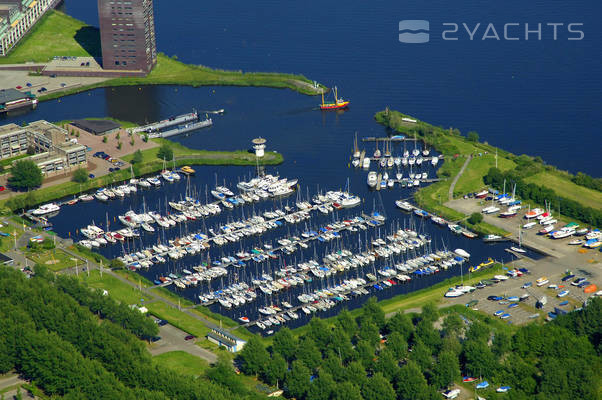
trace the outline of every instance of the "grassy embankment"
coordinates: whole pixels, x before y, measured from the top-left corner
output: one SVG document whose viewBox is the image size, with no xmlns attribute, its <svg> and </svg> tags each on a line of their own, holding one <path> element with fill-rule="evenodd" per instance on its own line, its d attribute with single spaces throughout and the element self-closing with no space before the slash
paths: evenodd
<svg viewBox="0 0 602 400">
<path fill-rule="evenodd" d="M 602 204 L 602 193 L 576 184 L 571 181 L 572 175 L 524 155 L 518 156 L 485 143 L 472 142 L 460 135 L 458 130 L 447 130 L 419 121 L 415 124 L 402 121 L 401 117 L 409 117 L 396 111 L 389 111 L 389 118 L 384 111 L 377 113 L 375 119 L 380 123 L 391 128 L 397 132 L 416 135 L 446 156 L 445 162 L 438 171 L 438 176 L 447 179 L 431 185 L 418 191 L 415 196 L 416 200 L 421 207 L 437 213 L 450 220 L 460 220 L 467 217 L 463 214 L 444 205 L 448 198 L 448 191 L 452 181 L 461 168 L 468 155 L 472 154 L 473 158 L 455 186 L 454 198 L 479 190 L 486 186 L 483 179 L 491 167 L 496 166 L 495 155 L 497 150 L 497 166 L 502 172 L 519 168 L 519 164 L 529 159 L 530 166 L 539 172 L 525 178 L 526 182 L 549 188 L 560 195 L 590 207 L 599 208 Z M 483 234 L 490 233 L 505 234 L 503 230 L 483 222 L 473 227 L 465 221 L 468 227 Z M 555 209 L 558 219 L 563 222 L 575 221 L 587 225 L 573 218 L 558 214 Z M 528 200 L 522 204 L 532 208 L 545 206 Z"/>
<path fill-rule="evenodd" d="M 442 180 L 419 190 L 414 196 L 419 206 L 440 215 L 448 220 L 457 221 L 464 220 L 467 216 L 444 205 L 448 200 L 450 186 L 454 178 L 458 173 L 469 155 L 474 156 L 456 184 L 454 191 L 454 197 L 478 190 L 485 186 L 483 179 L 489 168 L 495 166 L 495 147 L 482 143 L 469 141 L 465 138 L 453 132 L 434 126 L 422 121 L 415 123 L 408 123 L 401 120 L 402 117 L 413 118 L 395 111 L 389 111 L 388 117 L 384 111 L 375 114 L 376 121 L 400 133 L 415 135 L 444 155 L 445 159 L 437 174 Z M 483 234 L 493 233 L 498 234 L 508 234 L 504 230 L 484 222 L 474 225 L 463 222 L 468 228 Z M 515 164 L 512 160 L 509 153 L 498 149 L 498 168 L 505 170 L 514 168 Z"/>
<path fill-rule="evenodd" d="M 167 143 L 172 147 L 177 166 L 190 165 L 228 165 L 243 166 L 256 165 L 255 155 L 244 150 L 232 151 L 211 151 L 190 149 L 180 144 L 163 139 L 150 139 L 160 144 Z M 34 192 L 19 194 L 11 197 L 25 199 L 32 196 L 29 206 L 81 193 L 93 189 L 110 185 L 130 179 L 132 174 L 127 169 L 113 172 L 106 175 L 90 179 L 84 185 L 73 182 L 67 182 L 54 186 L 38 189 Z M 134 175 L 139 176 L 160 171 L 163 165 L 163 161 L 157 157 L 158 147 L 142 151 L 144 161 L 134 166 Z M 273 152 L 266 152 L 265 156 L 262 161 L 262 165 L 277 165 L 283 162 L 283 155 Z M 0 200 L 0 209 L 8 207 L 7 202 L 10 198 Z M 126 161 L 130 161 L 133 157 L 133 153 L 122 158 Z"/>
<path fill-rule="evenodd" d="M 29 250 L 24 252 L 25 256 L 36 263 L 43 265 L 52 271 L 57 272 L 69 268 L 74 267 L 76 263 L 72 256 L 60 249 L 54 249 L 50 250 L 34 251 Z M 77 263 L 81 266 L 81 262 Z"/>
<path fill-rule="evenodd" d="M 196 376 L 203 375 L 205 371 L 209 368 L 208 362 L 198 357 L 182 351 L 173 351 L 158 355 L 153 357 L 153 361 L 159 365 L 169 368 L 181 374 Z"/>
<path fill-rule="evenodd" d="M 187 64 L 177 61 L 176 57 L 171 58 L 159 53 L 157 65 L 148 76 L 140 78 L 124 78 L 110 79 L 91 85 L 83 86 L 41 96 L 39 100 L 47 100 L 99 87 L 131 85 L 159 85 L 216 86 L 220 85 L 286 88 L 308 95 L 318 95 L 323 88 L 314 89 L 313 82 L 301 75 L 280 73 L 229 71 L 208 68 L 204 66 Z M 101 57 L 99 30 L 59 11 L 50 10 L 24 39 L 5 57 L 0 58 L 0 64 L 12 64 L 29 62 L 46 63 L 55 56 L 86 56 Z"/>
<path fill-rule="evenodd" d="M 382 308 L 386 315 L 391 315 L 396 312 L 401 312 L 420 308 L 424 305 L 430 302 L 437 304 L 441 303 L 444 299 L 444 295 L 450 287 L 460 284 L 463 280 L 459 275 L 445 280 L 432 286 L 406 294 L 400 295 L 384 300 L 378 302 L 379 306 Z M 464 285 L 473 285 L 482 280 L 491 278 L 502 271 L 502 264 L 494 264 L 491 268 L 483 269 L 474 273 L 464 275 Z M 307 325 L 292 330 L 298 336 L 304 335 L 308 328 Z M 361 311 L 361 307 L 350 311 L 353 316 L 357 317 Z M 470 300 L 470 296 L 466 296 L 466 302 Z M 464 270 L 468 271 L 468 266 L 464 266 Z M 330 317 L 327 321 L 331 319 L 337 317 Z"/>
</svg>

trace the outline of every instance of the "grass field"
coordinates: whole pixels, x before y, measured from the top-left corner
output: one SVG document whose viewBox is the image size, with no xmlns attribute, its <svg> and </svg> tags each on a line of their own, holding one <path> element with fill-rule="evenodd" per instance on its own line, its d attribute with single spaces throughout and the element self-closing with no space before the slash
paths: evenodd
<svg viewBox="0 0 602 400">
<path fill-rule="evenodd" d="M 75 266 L 75 262 L 69 254 L 60 249 L 55 249 L 39 252 L 27 252 L 26 255 L 29 259 L 37 263 L 46 266 L 50 270 L 56 272 L 68 268 Z M 81 261 L 78 265 L 82 265 Z"/>
<path fill-rule="evenodd" d="M 100 56 L 99 32 L 97 28 L 87 26 L 82 22 L 59 11 L 50 10 L 22 40 L 10 52 L 8 56 L 0 57 L 0 64 L 24 63 L 29 61 L 38 62 L 47 62 L 55 56 Z"/>
<path fill-rule="evenodd" d="M 160 145 L 167 144 L 172 148 L 176 161 L 176 165 L 181 166 L 189 164 L 200 165 L 255 165 L 256 159 L 254 154 L 244 150 L 232 151 L 212 151 L 192 149 L 166 139 L 150 139 Z M 142 151 L 142 162 L 134 165 L 134 170 L 137 175 L 159 170 L 163 167 L 163 160 L 157 157 L 158 147 Z M 262 165 L 276 165 L 283 162 L 283 158 L 281 154 L 273 152 L 266 152 L 262 160 Z M 134 156 L 133 153 L 123 157 L 124 160 L 130 162 Z"/>
<path fill-rule="evenodd" d="M 483 178 L 488 172 L 490 168 L 495 167 L 496 163 L 494 154 L 488 153 L 481 156 L 474 156 L 464 172 L 457 182 L 454 191 L 454 197 L 472 192 L 473 192 L 486 186 L 485 185 Z M 513 161 L 503 157 L 498 157 L 498 168 L 502 171 L 506 171 L 515 167 L 516 165 Z"/>
<path fill-rule="evenodd" d="M 182 351 L 173 351 L 158 355 L 153 357 L 153 361 L 157 364 L 171 369 L 181 374 L 196 376 L 202 375 L 209 366 L 208 362 L 198 357 Z"/>
<path fill-rule="evenodd" d="M 78 275 L 83 282 L 87 282 L 90 287 L 107 290 L 110 296 L 119 301 L 128 305 L 137 304 L 143 304 L 142 299 L 149 300 L 148 296 L 138 290 L 119 280 L 113 276 L 104 272 L 101 278 L 99 270 L 91 270 L 89 276 L 87 273 L 80 270 Z"/>
<path fill-rule="evenodd" d="M 158 318 L 166 320 L 174 326 L 182 330 L 199 338 L 203 338 L 210 331 L 204 324 L 193 317 L 186 314 L 161 302 L 157 301 L 146 305 L 150 312 Z"/>
<path fill-rule="evenodd" d="M 578 185 L 563 177 L 552 172 L 545 171 L 523 179 L 528 183 L 533 183 L 554 190 L 557 194 L 580 203 L 586 206 L 599 209 L 602 207 L 602 192 L 594 190 Z"/>
</svg>

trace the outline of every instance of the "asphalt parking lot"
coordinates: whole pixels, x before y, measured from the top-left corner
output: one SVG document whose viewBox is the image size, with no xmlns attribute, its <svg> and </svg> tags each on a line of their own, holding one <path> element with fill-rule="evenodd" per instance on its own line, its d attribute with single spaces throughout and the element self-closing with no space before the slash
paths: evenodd
<svg viewBox="0 0 602 400">
<path fill-rule="evenodd" d="M 585 294 L 583 289 L 569 284 L 578 277 L 585 277 L 590 283 L 598 285 L 598 290 L 602 290 L 602 257 L 600 251 L 592 250 L 586 253 L 577 253 L 561 258 L 547 257 L 536 261 L 525 259 L 507 265 L 507 268 L 520 267 L 529 269 L 530 274 L 525 274 L 521 277 L 511 278 L 460 297 L 448 300 L 452 304 L 465 304 L 472 300 L 479 300 L 473 308 L 492 316 L 496 311 L 501 310 L 511 315 L 506 321 L 513 324 L 522 324 L 532 321 L 531 316 L 538 312 L 540 318 L 546 318 L 548 313 L 554 311 L 555 307 L 568 311 L 581 307 L 584 301 L 593 294 Z M 490 296 L 500 296 L 505 298 L 513 296 L 519 297 L 525 294 L 530 294 L 526 300 L 517 302 L 519 306 L 508 308 L 511 303 L 506 300 L 498 301 L 493 301 L 486 299 Z M 547 304 L 541 309 L 536 309 L 535 302 L 543 296 L 547 298 Z M 536 287 L 536 279 L 546 276 L 550 282 L 540 287 Z M 568 269 L 576 277 L 566 282 L 560 281 Z M 569 294 L 563 298 L 556 297 L 562 290 L 569 290 Z M 532 286 L 526 289 L 521 288 L 527 282 L 532 282 Z M 547 287 L 553 284 L 560 285 L 556 290 Z M 558 305 L 565 301 L 569 301 L 565 306 Z"/>
</svg>

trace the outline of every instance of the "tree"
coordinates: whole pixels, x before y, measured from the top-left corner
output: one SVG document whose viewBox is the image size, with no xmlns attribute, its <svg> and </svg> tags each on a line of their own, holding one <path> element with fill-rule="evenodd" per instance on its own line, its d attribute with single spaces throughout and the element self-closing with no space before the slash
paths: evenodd
<svg viewBox="0 0 602 400">
<path fill-rule="evenodd" d="M 34 146 L 30 145 L 27 148 L 27 155 L 32 155 L 36 154 L 36 150 Z"/>
<path fill-rule="evenodd" d="M 508 332 L 500 330 L 496 332 L 493 341 L 492 350 L 497 357 L 500 357 L 506 353 L 511 350 L 511 336 Z"/>
<path fill-rule="evenodd" d="M 380 373 L 375 373 L 372 377 L 367 379 L 362 386 L 361 391 L 362 396 L 366 399 L 375 400 L 396 400 L 396 394 L 390 382 Z"/>
<path fill-rule="evenodd" d="M 420 340 L 415 343 L 410 354 L 410 359 L 415 362 L 420 367 L 422 371 L 428 370 L 432 366 L 433 362 L 432 353 L 431 349 Z"/>
<path fill-rule="evenodd" d="M 307 394 L 308 399 L 315 400 L 329 400 L 337 385 L 331 375 L 324 371 L 320 371 L 318 378 L 314 379 L 310 386 Z"/>
<path fill-rule="evenodd" d="M 460 373 L 459 363 L 457 355 L 449 351 L 447 352 L 441 352 L 438 356 L 432 372 L 431 382 L 437 389 L 446 388 L 462 375 Z"/>
<path fill-rule="evenodd" d="M 134 136 L 132 136 L 130 141 L 130 145 L 133 146 L 135 145 L 135 140 Z"/>
<path fill-rule="evenodd" d="M 359 358 L 363 365 L 365 369 L 370 369 L 373 364 L 375 356 L 375 345 L 370 342 L 366 340 L 360 340 L 356 345 L 356 350 L 358 354 Z"/>
<path fill-rule="evenodd" d="M 386 324 L 386 328 L 388 332 L 397 332 L 401 334 L 403 338 L 407 341 L 409 340 L 414 330 L 414 326 L 410 318 L 406 313 L 398 312 L 388 320 Z"/>
<path fill-rule="evenodd" d="M 372 321 L 376 325 L 379 330 L 384 328 L 386 320 L 384 312 L 378 303 L 376 297 L 371 297 L 364 305 L 362 308 L 362 312 L 359 317 L 359 321 L 360 325 L 363 325 L 365 321 Z"/>
<path fill-rule="evenodd" d="M 138 164 L 142 162 L 143 160 L 143 155 L 141 151 L 139 150 L 137 150 L 132 157 L 131 164 Z"/>
<path fill-rule="evenodd" d="M 288 366 L 288 364 L 282 355 L 278 353 L 274 353 L 269 363 L 265 366 L 263 375 L 264 379 L 268 384 L 272 385 L 276 385 L 284 379 Z"/>
<path fill-rule="evenodd" d="M 247 374 L 252 375 L 257 375 L 261 373 L 269 360 L 269 354 L 258 337 L 252 336 L 240 352 L 239 358 L 242 362 L 242 371 Z"/>
<path fill-rule="evenodd" d="M 120 133 L 118 132 L 115 137 L 117 139 L 115 140 L 120 140 Z"/>
<path fill-rule="evenodd" d="M 468 222 L 473 225 L 475 225 L 479 223 L 483 220 L 483 216 L 481 213 L 475 212 L 473 213 L 472 213 L 468 219 Z"/>
<path fill-rule="evenodd" d="M 312 371 L 317 368 L 318 368 L 322 360 L 322 354 L 311 337 L 305 336 L 299 343 L 297 347 L 296 356 L 297 359 L 303 361 L 304 365 L 308 367 Z"/>
<path fill-rule="evenodd" d="M 107 140 L 107 136 L 104 136 L 102 140 L 103 143 L 107 143 L 108 139 Z"/>
<path fill-rule="evenodd" d="M 464 366 L 463 370 L 475 376 L 482 375 L 487 376 L 494 373 L 498 364 L 497 363 L 493 354 L 485 342 L 474 340 L 467 340 L 464 344 L 462 355 Z"/>
<path fill-rule="evenodd" d="M 476 319 L 470 326 L 466 334 L 467 340 L 470 341 L 477 341 L 488 342 L 490 334 L 490 330 L 488 326 L 481 322 Z"/>
<path fill-rule="evenodd" d="M 297 347 L 297 340 L 288 327 L 284 327 L 277 331 L 273 338 L 272 351 L 279 354 L 284 357 L 284 359 L 290 362 L 293 358 L 295 354 Z"/>
<path fill-rule="evenodd" d="M 286 390 L 289 396 L 294 398 L 300 399 L 304 398 L 309 386 L 310 382 L 310 373 L 309 369 L 305 366 L 303 362 L 299 360 L 295 360 L 292 364 L 291 370 L 287 372 L 286 379 Z"/>
<path fill-rule="evenodd" d="M 426 393 L 428 393 L 428 385 L 418 365 L 412 361 L 408 361 L 408 363 L 400 368 L 395 380 L 395 388 L 399 399 L 404 400 L 410 400 L 421 399 L 425 397 Z"/>
<path fill-rule="evenodd" d="M 159 149 L 157 153 L 157 157 L 162 160 L 171 161 L 173 158 L 173 151 L 170 145 L 166 143 L 164 143 Z"/>
<path fill-rule="evenodd" d="M 7 181 L 10 186 L 20 190 L 25 190 L 39 187 L 42 183 L 43 179 L 43 175 L 41 170 L 33 161 L 25 159 L 25 160 L 17 160 L 11 170 L 11 175 Z"/>
<path fill-rule="evenodd" d="M 74 182 L 82 184 L 88 181 L 88 173 L 86 169 L 82 168 L 77 168 L 79 169 L 75 170 L 72 176 L 72 179 Z"/>
<path fill-rule="evenodd" d="M 422 307 L 422 311 L 420 315 L 421 319 L 421 320 L 430 322 L 432 323 L 436 321 L 439 317 L 439 312 L 434 302 L 428 302 Z"/>
<path fill-rule="evenodd" d="M 364 320 L 360 326 L 359 335 L 360 339 L 367 341 L 374 346 L 378 344 L 380 340 L 379 330 L 376 324 L 370 320 Z"/>
<path fill-rule="evenodd" d="M 390 334 L 387 338 L 387 342 L 386 344 L 387 348 L 391 350 L 396 359 L 398 360 L 402 359 L 406 357 L 408 352 L 408 344 L 404 337 L 399 332 L 395 331 Z"/>
<path fill-rule="evenodd" d="M 446 336 L 457 336 L 462 329 L 464 325 L 463 321 L 458 314 L 454 312 L 447 315 L 443 321 L 442 327 L 444 332 Z"/>
<path fill-rule="evenodd" d="M 377 360 L 375 363 L 374 368 L 375 372 L 379 372 L 388 379 L 392 380 L 396 373 L 398 369 L 398 363 L 396 358 L 392 351 L 386 348 L 381 351 Z"/>
<path fill-rule="evenodd" d="M 206 375 L 211 381 L 226 387 L 236 394 L 242 394 L 247 391 L 242 383 L 238 378 L 230 360 L 224 353 L 218 353 L 218 359 L 215 365 L 207 370 Z"/>
<path fill-rule="evenodd" d="M 366 370 L 361 363 L 357 361 L 353 361 L 347 365 L 347 368 L 345 369 L 346 377 L 346 381 L 351 382 L 361 387 L 363 383 L 367 378 Z"/>
<path fill-rule="evenodd" d="M 467 134 L 467 140 L 473 142 L 478 142 L 479 140 L 479 134 L 475 131 L 469 131 Z"/>
<path fill-rule="evenodd" d="M 121 141 L 120 140 L 117 144 L 117 149 L 121 150 L 120 149 L 122 148 L 122 144 L 123 145 Z"/>
<path fill-rule="evenodd" d="M 336 385 L 333 395 L 332 400 L 361 400 L 363 399 L 359 388 L 351 382 L 343 382 Z"/>
</svg>

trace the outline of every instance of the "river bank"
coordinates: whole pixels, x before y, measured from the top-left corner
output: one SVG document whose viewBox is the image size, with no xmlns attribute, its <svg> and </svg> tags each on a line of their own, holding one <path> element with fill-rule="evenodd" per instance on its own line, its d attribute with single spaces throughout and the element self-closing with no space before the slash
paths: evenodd
<svg viewBox="0 0 602 400">
<path fill-rule="evenodd" d="M 184 85 L 196 87 L 201 86 L 247 86 L 281 88 L 287 88 L 306 95 L 318 95 L 328 89 L 321 85 L 314 85 L 314 82 L 301 75 L 271 72 L 250 72 L 221 70 L 199 65 L 186 64 L 164 54 L 159 53 L 156 65 L 148 76 L 107 79 L 89 84 L 89 79 L 83 78 L 81 84 L 69 84 L 64 88 L 58 87 L 50 93 L 39 97 L 40 101 L 50 100 L 96 88 L 135 85 Z M 99 30 L 59 11 L 50 10 L 7 56 L 0 58 L 0 66 L 9 64 L 12 66 L 33 63 L 44 65 L 56 56 L 91 57 L 99 58 L 101 55 Z M 14 79 L 10 82 L 1 82 L 2 86 L 13 87 Z"/>
<path fill-rule="evenodd" d="M 133 175 L 127 166 L 122 169 L 105 175 L 93 178 L 82 184 L 71 181 L 60 183 L 56 185 L 42 188 L 26 193 L 15 194 L 0 200 L 0 210 L 9 211 L 14 211 L 69 196 L 106 186 L 119 182 L 129 180 Z M 254 154 L 245 150 L 229 151 L 218 151 L 196 150 L 165 139 L 150 139 L 160 145 L 168 144 L 172 149 L 176 166 L 190 165 L 194 166 L 213 165 L 254 166 L 257 162 Z M 157 157 L 158 146 L 141 152 L 143 156 L 142 161 L 132 166 L 133 174 L 137 177 L 157 172 L 163 168 L 163 160 Z M 271 151 L 265 153 L 260 165 L 277 165 L 283 162 L 283 156 L 279 153 Z M 127 156 L 121 157 L 125 161 L 130 162 L 134 156 L 134 151 Z"/>
<path fill-rule="evenodd" d="M 468 217 L 463 207 L 455 207 L 459 203 L 451 201 L 470 193 L 475 192 L 487 187 L 483 180 L 491 168 L 496 168 L 502 172 L 519 170 L 524 175 L 530 177 L 545 175 L 554 176 L 554 180 L 537 180 L 536 183 L 553 190 L 563 186 L 567 188 L 579 187 L 582 198 L 576 199 L 586 207 L 596 203 L 600 193 L 594 190 L 581 187 L 571 181 L 571 175 L 552 166 L 544 165 L 540 159 L 524 155 L 515 155 L 502 149 L 478 141 L 478 134 L 463 136 L 459 130 L 452 128 L 446 129 L 434 126 L 396 111 L 387 110 L 376 113 L 375 121 L 398 133 L 415 136 L 445 155 L 445 160 L 438 172 L 438 176 L 445 179 L 415 192 L 415 199 L 419 206 L 452 221 L 460 221 L 470 229 L 483 234 L 498 234 L 505 235 L 509 233 L 500 225 L 484 221 L 474 226 L 466 221 Z M 525 198 L 532 207 L 543 206 Z M 401 118 L 410 118 L 417 121 L 414 123 L 405 121 Z M 507 191 L 511 191 L 511 182 L 508 182 Z"/>
</svg>

